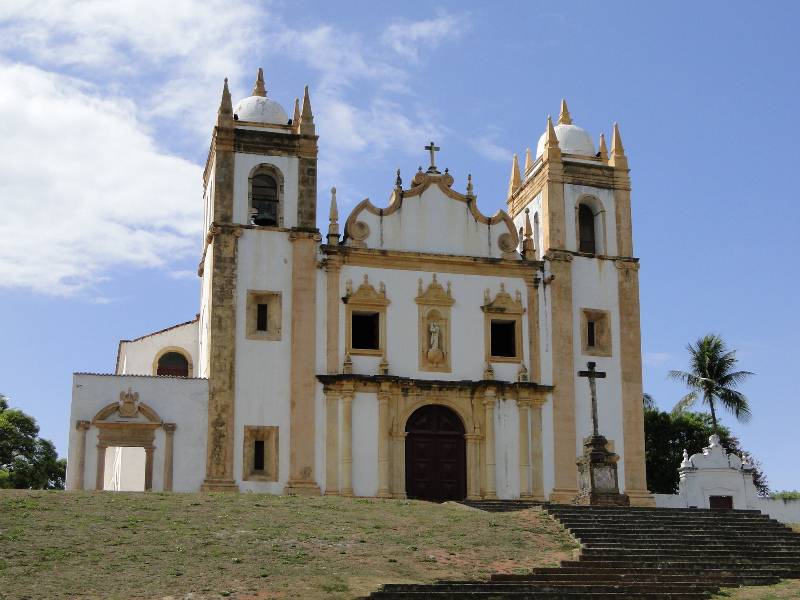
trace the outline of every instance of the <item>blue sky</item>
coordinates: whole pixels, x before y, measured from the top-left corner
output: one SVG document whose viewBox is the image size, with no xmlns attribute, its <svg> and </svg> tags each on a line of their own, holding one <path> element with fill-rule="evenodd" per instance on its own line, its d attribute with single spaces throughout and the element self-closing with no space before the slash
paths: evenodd
<svg viewBox="0 0 800 600">
<path fill-rule="evenodd" d="M 344 213 L 365 196 L 382 205 L 390 193 L 396 167 L 409 177 L 425 160 L 424 145 L 432 138 L 442 147 L 438 160 L 463 185 L 471 172 L 484 214 L 503 208 L 512 155 L 533 146 L 564 96 L 575 122 L 597 136 L 618 120 L 632 171 L 635 254 L 642 259 L 641 290 L 645 389 L 666 409 L 684 394 L 680 386 L 666 379 L 667 370 L 687 366 L 685 344 L 708 332 L 718 332 L 738 351 L 742 366 L 758 374 L 745 386 L 755 417 L 747 426 L 722 416 L 763 464 L 773 489 L 800 488 L 792 441 L 800 421 L 793 356 L 799 329 L 797 246 L 800 211 L 796 189 L 800 44 L 795 33 L 800 11 L 797 3 L 693 2 L 621 2 L 385 3 L 170 1 L 104 2 L 8 0 L 0 8 L 0 208 L 0 391 L 38 419 L 43 433 L 65 453 L 72 371 L 113 372 L 117 342 L 194 317 L 200 292 L 195 271 L 201 247 L 201 174 L 223 78 L 229 76 L 234 98 L 248 96 L 257 67 L 264 66 L 269 94 L 287 108 L 309 83 L 320 141 L 320 205 L 334 184 Z"/>
</svg>

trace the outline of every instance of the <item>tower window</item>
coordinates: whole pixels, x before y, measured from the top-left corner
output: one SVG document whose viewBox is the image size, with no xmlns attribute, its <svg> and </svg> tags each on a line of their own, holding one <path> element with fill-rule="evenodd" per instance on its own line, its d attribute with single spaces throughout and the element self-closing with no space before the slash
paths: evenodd
<svg viewBox="0 0 800 600">
<path fill-rule="evenodd" d="M 587 323 L 587 346 L 593 349 L 596 345 L 595 332 L 595 321 L 589 320 Z"/>
<path fill-rule="evenodd" d="M 278 207 L 279 203 L 277 182 L 273 176 L 264 173 L 253 176 L 251 181 L 252 207 L 252 223 L 256 225 L 265 226 L 278 226 Z"/>
<path fill-rule="evenodd" d="M 609 310 L 583 308 L 581 311 L 581 340 L 582 354 L 590 356 L 612 356 L 611 317 Z"/>
<path fill-rule="evenodd" d="M 264 303 L 257 304 L 257 309 L 256 330 L 260 332 L 264 332 L 268 331 L 268 304 Z"/>
<path fill-rule="evenodd" d="M 180 377 L 188 377 L 189 365 L 187 358 L 178 352 L 167 352 L 159 358 L 157 366 L 156 374 L 160 375 Z"/>
<path fill-rule="evenodd" d="M 587 204 L 580 204 L 578 212 L 579 246 L 579 252 L 594 254 L 596 253 L 595 218 L 592 210 Z"/>
<path fill-rule="evenodd" d="M 510 320 L 499 320 L 493 319 L 491 322 L 491 338 L 490 342 L 491 346 L 491 355 L 495 357 L 515 357 L 517 353 L 516 342 L 516 321 Z"/>
<path fill-rule="evenodd" d="M 352 338 L 351 344 L 353 349 L 366 350 L 380 350 L 380 313 L 376 312 L 352 312 L 351 332 Z"/>
<path fill-rule="evenodd" d="M 264 444 L 264 440 L 260 439 L 254 440 L 253 459 L 253 471 L 264 471 L 265 457 L 264 451 L 265 449 Z"/>
</svg>

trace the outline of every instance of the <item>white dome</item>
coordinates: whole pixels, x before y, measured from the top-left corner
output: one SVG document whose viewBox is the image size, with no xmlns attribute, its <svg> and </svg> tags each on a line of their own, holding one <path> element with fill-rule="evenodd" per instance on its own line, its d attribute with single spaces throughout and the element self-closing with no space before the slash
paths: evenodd
<svg viewBox="0 0 800 600">
<path fill-rule="evenodd" d="M 264 96 L 251 96 L 242 100 L 234 107 L 233 112 L 238 118 L 238 120 L 251 122 L 286 125 L 289 119 L 287 114 L 278 102 Z"/>
<path fill-rule="evenodd" d="M 590 156 L 596 156 L 596 151 L 592 139 L 586 130 L 571 124 L 559 124 L 554 127 L 559 144 L 562 153 Z M 539 139 L 537 146 L 536 156 L 540 157 L 543 153 L 547 131 L 544 132 Z"/>
</svg>

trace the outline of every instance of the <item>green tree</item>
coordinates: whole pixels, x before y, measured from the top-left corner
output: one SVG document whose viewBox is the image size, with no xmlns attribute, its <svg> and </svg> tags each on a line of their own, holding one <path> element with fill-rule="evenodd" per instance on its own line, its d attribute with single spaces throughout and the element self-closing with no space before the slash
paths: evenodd
<svg viewBox="0 0 800 600">
<path fill-rule="evenodd" d="M 678 492 L 679 476 L 679 468 L 685 448 L 690 455 L 701 451 L 708 443 L 708 438 L 716 431 L 710 414 L 693 412 L 668 413 L 652 409 L 644 409 L 647 482 L 648 489 L 655 493 L 672 494 Z M 740 455 L 744 453 L 738 439 L 724 426 L 718 425 L 716 430 L 722 444 L 728 452 Z M 765 496 L 769 494 L 768 482 L 759 461 L 749 453 L 749 461 L 754 467 L 754 483 L 760 496 Z"/>
<path fill-rule="evenodd" d="M 688 410 L 699 398 L 710 408 L 712 427 L 714 431 L 718 431 L 717 410 L 718 405 L 732 412 L 740 422 L 748 422 L 751 416 L 748 399 L 735 388 L 754 373 L 737 369 L 736 350 L 727 348 L 720 336 L 713 334 L 709 334 L 686 346 L 690 356 L 690 371 L 672 370 L 668 376 L 685 384 L 691 391 L 678 402 L 673 410 L 675 415 Z"/>
<path fill-rule="evenodd" d="M 54 445 L 48 440 L 38 437 L 39 429 L 34 418 L 17 409 L 10 409 L 7 396 L 0 394 L 0 488 L 35 489 L 64 489 L 66 461 L 58 458 Z"/>
</svg>

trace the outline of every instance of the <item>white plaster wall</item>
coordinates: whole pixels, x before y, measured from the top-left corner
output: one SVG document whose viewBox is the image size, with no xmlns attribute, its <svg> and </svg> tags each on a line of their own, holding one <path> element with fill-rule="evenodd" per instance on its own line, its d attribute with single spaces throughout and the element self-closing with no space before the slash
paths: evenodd
<svg viewBox="0 0 800 600">
<path fill-rule="evenodd" d="M 800 500 L 789 500 L 766 498 L 757 498 L 752 501 L 752 506 L 757 509 L 775 519 L 783 523 L 800 524 Z"/>
<path fill-rule="evenodd" d="M 598 370 L 607 373 L 606 379 L 597 379 L 598 411 L 599 432 L 614 443 L 614 451 L 621 456 L 618 470 L 620 489 L 624 489 L 624 443 L 622 429 L 623 408 L 622 403 L 619 318 L 617 269 L 612 261 L 594 259 L 577 256 L 572 260 L 573 312 L 573 338 L 576 400 L 575 404 L 576 418 L 576 456 L 581 455 L 583 439 L 592 434 L 591 404 L 588 378 L 578 377 L 577 370 L 585 370 L 588 361 L 596 361 Z M 610 310 L 612 357 L 589 356 L 582 353 L 581 338 L 581 308 Z"/>
<path fill-rule="evenodd" d="M 192 365 L 189 376 L 197 376 L 199 359 L 198 334 L 198 322 L 196 320 L 180 326 L 172 328 L 164 332 L 152 334 L 130 342 L 121 342 L 119 364 L 120 374 L 133 375 L 154 375 L 153 364 L 156 357 L 162 349 L 169 347 L 177 347 L 183 349 L 190 357 Z"/>
<path fill-rule="evenodd" d="M 437 275 L 438 282 L 445 286 L 449 280 L 455 304 L 451 308 L 451 373 L 419 371 L 418 345 L 418 306 L 414 300 L 418 294 L 418 278 L 423 278 L 423 291 L 432 280 L 432 274 L 410 271 L 343 266 L 341 275 L 342 291 L 347 280 L 352 279 L 354 291 L 363 281 L 364 274 L 368 274 L 370 283 L 377 289 L 382 280 L 386 286 L 386 294 L 390 302 L 387 308 L 386 341 L 390 375 L 425 379 L 456 380 L 482 380 L 485 366 L 484 331 L 484 314 L 480 307 L 484 301 L 484 289 L 489 287 L 492 300 L 500 288 L 501 281 L 513 298 L 517 290 L 521 292 L 523 306 L 527 307 L 526 286 L 521 278 L 452 274 L 442 273 Z M 355 373 L 377 374 L 380 357 L 353 356 L 353 369 Z M 505 363 L 493 363 L 496 379 L 516 382 L 519 364 Z M 345 351 L 345 315 L 344 304 L 339 302 L 340 326 L 340 355 L 343 361 Z M 528 362 L 528 337 L 527 314 L 524 314 L 522 326 L 522 344 L 524 360 Z"/>
<path fill-rule="evenodd" d="M 603 207 L 603 214 L 595 216 L 596 223 L 605 223 L 605 233 L 601 236 L 596 236 L 596 241 L 602 240 L 597 253 L 612 256 L 617 256 L 615 208 L 614 203 L 613 190 L 573 184 L 564 184 L 565 215 L 565 240 L 567 250 L 578 251 L 576 224 L 576 213 L 578 200 L 585 195 L 593 196 L 599 200 Z M 598 234 L 599 224 L 595 229 Z"/>
<path fill-rule="evenodd" d="M 282 492 L 289 475 L 290 394 L 291 316 L 291 272 L 292 246 L 285 231 L 247 229 L 239 239 L 237 283 L 236 339 L 234 477 L 240 484 L 240 489 L 278 494 Z M 242 481 L 243 439 L 245 426 L 279 426 L 279 480 L 275 482 Z M 248 290 L 276 291 L 282 293 L 281 339 L 276 341 L 266 340 L 251 340 L 246 338 L 246 303 Z"/>
<path fill-rule="evenodd" d="M 205 256 L 203 276 L 201 283 L 201 290 L 200 309 L 198 321 L 198 362 L 195 369 L 198 377 L 208 377 L 209 373 L 210 357 L 209 348 L 210 330 L 211 288 L 213 253 L 209 251 Z"/>
<path fill-rule="evenodd" d="M 287 228 L 297 226 L 297 218 L 298 176 L 299 159 L 295 157 L 279 156 L 270 156 L 241 153 L 235 153 L 234 164 L 234 200 L 233 221 L 237 223 L 249 224 L 249 177 L 252 170 L 257 166 L 263 164 L 273 165 L 282 172 L 284 188 L 283 195 L 283 227 Z"/>
<path fill-rule="evenodd" d="M 145 491 L 145 484 L 146 453 L 142 447 L 108 447 L 106 451 L 104 481 L 104 489 L 116 491 Z"/>
<path fill-rule="evenodd" d="M 126 375 L 99 375 L 78 373 L 73 376 L 72 399 L 69 426 L 69 440 L 66 489 L 75 489 L 77 473 L 79 433 L 76 429 L 76 421 L 81 420 L 91 421 L 99 410 L 119 399 L 120 392 L 130 389 L 139 393 L 140 401 L 154 409 L 163 421 L 175 423 L 173 473 L 173 491 L 199 491 L 205 475 L 208 387 L 208 380 Z M 87 489 L 94 489 L 97 460 L 97 427 L 91 427 L 86 433 L 86 451 L 84 481 Z M 163 490 L 164 451 L 165 435 L 163 429 L 157 429 L 155 439 L 153 482 L 153 490 Z"/>
<path fill-rule="evenodd" d="M 364 209 L 357 218 L 368 225 L 370 232 L 365 242 L 368 247 L 410 251 L 488 257 L 502 257 L 502 252 L 497 244 L 499 236 L 509 231 L 505 223 L 501 222 L 490 226 L 477 221 L 470 211 L 466 202 L 449 197 L 437 185 L 431 185 L 422 194 L 404 199 L 399 210 L 387 216 L 374 215 Z"/>
<path fill-rule="evenodd" d="M 510 499 L 519 498 L 520 492 L 519 467 L 519 414 L 515 400 L 500 398 L 496 403 L 494 412 L 495 428 L 495 447 L 496 493 L 500 499 Z"/>
<path fill-rule="evenodd" d="M 353 491 L 356 496 L 376 496 L 378 491 L 378 406 L 376 393 L 355 393 L 352 408 L 353 427 L 352 436 L 352 446 L 353 462 L 352 467 Z"/>
</svg>

